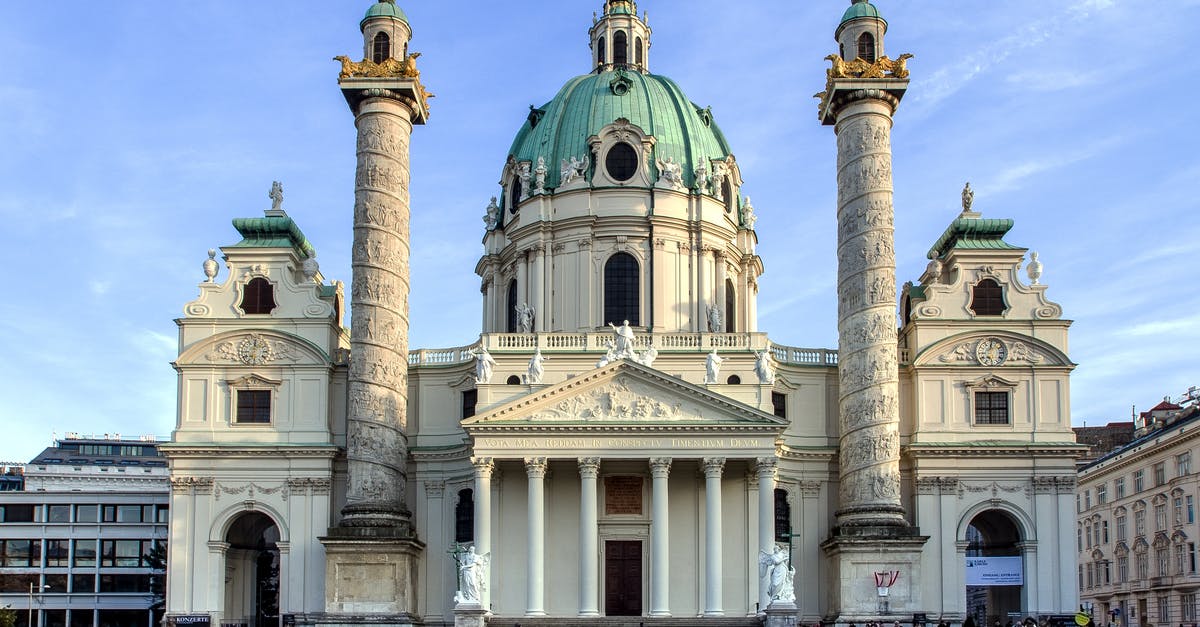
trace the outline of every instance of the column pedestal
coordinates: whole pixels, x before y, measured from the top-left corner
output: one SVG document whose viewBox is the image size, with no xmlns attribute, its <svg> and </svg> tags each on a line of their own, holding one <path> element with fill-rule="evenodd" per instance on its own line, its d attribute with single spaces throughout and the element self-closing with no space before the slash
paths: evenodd
<svg viewBox="0 0 1200 627">
<path fill-rule="evenodd" d="M 765 627 L 797 627 L 798 623 L 798 610 L 795 604 L 790 602 L 773 602 L 765 611 L 765 619 L 764 623 Z"/>
<path fill-rule="evenodd" d="M 482 608 L 479 604 L 460 604 L 453 609 L 455 618 L 454 627 L 485 627 L 487 611 Z"/>
<path fill-rule="evenodd" d="M 419 625 L 416 576 L 419 559 L 425 545 L 405 537 L 387 537 L 387 529 L 369 528 L 334 528 L 335 534 L 321 539 L 326 553 L 325 606 L 326 614 L 318 618 L 317 625 L 350 625 L 368 622 L 374 625 Z"/>
</svg>

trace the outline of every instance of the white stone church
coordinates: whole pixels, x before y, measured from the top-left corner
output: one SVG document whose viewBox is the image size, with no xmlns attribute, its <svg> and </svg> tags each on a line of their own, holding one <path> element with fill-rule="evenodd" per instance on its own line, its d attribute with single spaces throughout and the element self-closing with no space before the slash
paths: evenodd
<svg viewBox="0 0 1200 627">
<path fill-rule="evenodd" d="M 651 72 L 651 30 L 631 0 L 607 0 L 589 28 L 592 62 L 541 107 L 532 110 L 507 152 L 494 146 L 501 185 L 481 228 L 482 333 L 464 329 L 461 348 L 409 348 L 409 136 L 428 118 L 428 93 L 408 47 L 411 25 L 393 0 L 378 0 L 362 19 L 363 61 L 343 57 L 339 83 L 358 126 L 352 290 L 321 275 L 312 245 L 277 203 L 265 216 L 234 220 L 242 240 L 210 254 L 200 292 L 179 321 L 178 416 L 169 455 L 172 487 L 167 616 L 178 624 L 451 625 L 638 624 L 852 623 L 987 620 L 1073 612 L 1077 606 L 1073 536 L 1076 444 L 1070 427 L 1068 321 L 1047 295 L 1036 256 L 1004 239 L 1013 222 L 976 213 L 967 187 L 962 212 L 932 244 L 928 269 L 899 288 L 895 274 L 890 129 L 908 85 L 907 55 L 885 56 L 887 23 L 867 0 L 854 0 L 838 24 L 818 120 L 838 136 L 838 261 L 839 345 L 836 350 L 781 346 L 756 326 L 758 282 L 768 266 L 756 253 L 756 212 L 742 191 L 744 172 L 712 112 L 694 105 L 674 81 Z"/>
</svg>

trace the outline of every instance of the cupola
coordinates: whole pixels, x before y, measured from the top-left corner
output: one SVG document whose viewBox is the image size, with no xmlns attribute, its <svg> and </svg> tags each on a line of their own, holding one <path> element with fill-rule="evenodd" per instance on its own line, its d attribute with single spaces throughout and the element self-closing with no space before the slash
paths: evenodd
<svg viewBox="0 0 1200 627">
<path fill-rule="evenodd" d="M 593 66 L 593 72 L 599 72 L 615 69 L 625 69 L 648 72 L 648 58 L 651 32 L 646 17 L 638 18 L 636 3 L 631 0 L 606 0 L 603 10 L 603 15 L 598 17 L 594 16 L 594 23 L 590 31 Z"/>
<path fill-rule="evenodd" d="M 878 10 L 869 0 L 852 0 L 850 8 L 846 10 L 835 33 L 835 40 L 839 42 L 840 55 L 845 61 L 861 58 L 869 63 L 873 63 L 884 55 L 884 38 L 887 28 L 887 21 L 883 19 Z"/>
<path fill-rule="evenodd" d="M 364 59 L 380 64 L 391 57 L 403 61 L 407 52 L 407 44 L 411 37 L 411 28 L 403 11 L 395 4 L 395 0 L 378 0 L 378 2 L 370 7 L 359 24 L 364 37 Z"/>
</svg>

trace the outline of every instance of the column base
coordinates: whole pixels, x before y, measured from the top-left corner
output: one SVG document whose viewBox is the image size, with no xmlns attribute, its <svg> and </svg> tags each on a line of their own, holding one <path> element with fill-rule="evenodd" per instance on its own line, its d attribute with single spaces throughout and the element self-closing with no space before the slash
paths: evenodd
<svg viewBox="0 0 1200 627">
<path fill-rule="evenodd" d="M 703 614 L 704 617 L 721 617 L 725 616 L 724 610 L 706 610 Z"/>
<path fill-rule="evenodd" d="M 832 570 L 832 582 L 830 613 L 824 622 L 838 625 L 859 624 L 870 622 L 911 622 L 913 613 L 923 611 L 920 588 L 922 548 L 929 537 L 919 535 L 919 529 L 911 526 L 894 526 L 885 524 L 842 526 L 834 529 L 829 539 L 822 543 L 821 548 L 830 559 Z M 888 596 L 882 598 L 876 585 L 875 572 L 898 571 L 900 576 L 888 590 Z"/>
<path fill-rule="evenodd" d="M 581 612 L 577 615 L 580 617 L 598 617 L 602 615 L 597 611 L 587 611 L 585 612 Z"/>
<path fill-rule="evenodd" d="M 410 531 L 391 527 L 337 527 L 329 529 L 329 535 L 319 539 L 324 546 L 326 557 L 325 604 L 327 613 L 319 624 L 341 625 L 367 622 L 373 625 L 400 625 L 419 624 L 416 582 L 419 558 L 425 547 Z"/>
<path fill-rule="evenodd" d="M 671 612 L 663 610 L 659 610 L 657 611 L 653 611 L 649 612 L 648 616 L 657 618 L 658 617 L 671 617 Z"/>
<path fill-rule="evenodd" d="M 537 610 L 539 611 L 531 611 L 524 614 L 525 617 L 544 617 L 547 615 L 545 611 Z"/>
</svg>

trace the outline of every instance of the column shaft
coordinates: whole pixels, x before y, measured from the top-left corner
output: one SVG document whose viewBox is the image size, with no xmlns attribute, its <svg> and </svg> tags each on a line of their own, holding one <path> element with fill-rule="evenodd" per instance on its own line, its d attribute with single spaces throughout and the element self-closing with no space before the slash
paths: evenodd
<svg viewBox="0 0 1200 627">
<path fill-rule="evenodd" d="M 475 471 L 475 480 L 473 497 L 474 509 L 473 513 L 474 523 L 474 545 L 478 555 L 488 555 L 491 551 L 491 499 L 492 487 L 491 483 L 494 463 L 492 458 L 471 458 Z M 480 593 L 480 601 L 483 608 L 490 608 L 490 559 L 485 564 L 483 578 Z"/>
<path fill-rule="evenodd" d="M 411 527 L 411 517 L 404 504 L 407 450 L 406 419 L 408 368 L 410 221 L 409 194 L 409 145 L 412 129 L 412 110 L 402 101 L 386 98 L 372 98 L 361 103 L 355 113 L 358 136 L 352 260 L 351 353 L 348 382 L 347 458 L 349 481 L 343 526 L 389 527 Z"/>
<path fill-rule="evenodd" d="M 545 616 L 544 597 L 544 540 L 545 518 L 544 478 L 546 473 L 547 461 L 543 456 L 538 458 L 526 458 L 525 462 L 528 479 L 528 567 L 526 616 Z"/>
<path fill-rule="evenodd" d="M 598 503 L 598 478 L 600 458 L 579 458 L 578 462 L 581 482 L 580 527 L 580 589 L 579 616 L 599 616 L 599 571 L 598 564 L 599 546 L 597 501 Z"/>
<path fill-rule="evenodd" d="M 759 497 L 758 510 L 758 522 L 759 556 L 773 554 L 775 549 L 774 530 L 774 501 L 776 457 L 756 459 L 757 468 Z M 759 599 L 759 610 L 765 610 L 771 601 L 768 590 L 760 582 Z"/>
<path fill-rule="evenodd" d="M 671 463 L 671 458 L 654 458 L 650 460 L 652 480 L 652 504 L 650 538 L 651 548 L 650 583 L 650 616 L 670 616 L 669 599 L 669 534 L 668 505 L 668 480 Z"/>
<path fill-rule="evenodd" d="M 545 317 L 547 313 L 545 293 L 546 263 L 545 246 L 539 242 L 531 252 L 532 260 L 531 295 L 529 304 L 535 309 L 534 324 L 533 330 L 537 332 L 546 332 Z"/>
<path fill-rule="evenodd" d="M 715 301 L 714 305 L 720 309 L 722 320 L 721 328 L 717 329 L 716 332 L 733 332 L 733 329 L 728 318 L 725 306 L 726 300 L 726 268 L 725 257 L 722 250 L 714 250 L 715 284 Z"/>
<path fill-rule="evenodd" d="M 722 580 L 723 574 L 722 547 L 722 475 L 725 458 L 704 458 L 703 463 L 705 475 L 706 529 L 705 609 L 704 616 L 723 616 L 723 593 Z"/>
<path fill-rule="evenodd" d="M 839 304 L 840 508 L 836 514 L 840 525 L 885 526 L 906 525 L 900 500 L 898 371 L 897 361 L 893 186 L 890 139 L 892 106 L 883 100 L 867 98 L 846 104 L 839 113 L 835 129 L 838 140 L 838 290 Z"/>
</svg>

